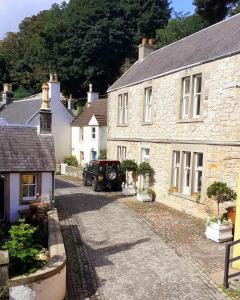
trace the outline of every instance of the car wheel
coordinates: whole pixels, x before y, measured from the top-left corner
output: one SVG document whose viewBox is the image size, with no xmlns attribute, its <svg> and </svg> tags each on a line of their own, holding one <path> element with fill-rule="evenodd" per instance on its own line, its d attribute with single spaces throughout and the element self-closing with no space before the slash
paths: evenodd
<svg viewBox="0 0 240 300">
<path fill-rule="evenodd" d="M 98 182 L 94 179 L 92 183 L 92 185 L 93 191 L 98 192 L 102 192 L 102 187 L 101 183 Z"/>
<path fill-rule="evenodd" d="M 108 169 L 106 172 L 105 177 L 106 175 L 106 178 L 110 181 L 114 181 L 117 177 L 117 172 L 113 169 Z"/>
</svg>

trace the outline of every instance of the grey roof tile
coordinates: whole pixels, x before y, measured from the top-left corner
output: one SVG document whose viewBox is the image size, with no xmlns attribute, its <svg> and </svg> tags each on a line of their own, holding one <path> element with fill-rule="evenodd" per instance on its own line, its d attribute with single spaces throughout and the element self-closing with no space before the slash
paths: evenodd
<svg viewBox="0 0 240 300">
<path fill-rule="evenodd" d="M 46 171 L 51 172 L 55 171 L 55 164 L 54 143 L 52 135 L 38 135 L 35 127 L 22 126 L 14 125 L 2 125 L 0 128 L 0 172 L 30 172 L 39 171 L 41 172 Z"/>
<path fill-rule="evenodd" d="M 141 61 L 136 62 L 132 67 L 109 88 L 108 91 L 114 90 L 124 86 L 134 84 L 138 82 L 144 81 L 150 78 L 172 72 L 178 69 L 182 69 L 188 66 L 216 59 L 234 53 L 240 53 L 240 14 L 239 14 L 187 37 L 167 46 L 153 52 L 147 56 Z"/>
</svg>

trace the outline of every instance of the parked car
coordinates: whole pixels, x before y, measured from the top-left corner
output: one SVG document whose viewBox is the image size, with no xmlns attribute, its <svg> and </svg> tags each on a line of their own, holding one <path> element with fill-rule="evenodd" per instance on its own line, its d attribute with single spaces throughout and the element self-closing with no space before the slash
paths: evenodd
<svg viewBox="0 0 240 300">
<path fill-rule="evenodd" d="M 121 165 L 120 161 L 106 160 L 94 160 L 87 164 L 83 171 L 83 183 L 85 186 L 92 185 L 94 191 L 99 192 L 100 192 L 107 189 L 111 189 L 115 191 L 121 191 L 122 189 Z"/>
</svg>

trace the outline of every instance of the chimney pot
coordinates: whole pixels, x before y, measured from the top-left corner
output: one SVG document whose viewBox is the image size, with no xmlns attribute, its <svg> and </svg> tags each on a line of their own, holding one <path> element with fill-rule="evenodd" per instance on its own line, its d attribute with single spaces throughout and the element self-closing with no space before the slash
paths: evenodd
<svg viewBox="0 0 240 300">
<path fill-rule="evenodd" d="M 140 44 L 138 48 L 139 48 L 139 54 L 138 59 L 141 60 L 147 56 L 149 54 L 154 51 L 155 51 L 154 42 L 154 40 L 153 39 L 149 39 L 149 42 L 148 39 L 144 38 L 142 40 L 142 44 Z"/>
<path fill-rule="evenodd" d="M 57 73 L 50 73 L 50 82 L 58 82 L 58 77 Z"/>
<path fill-rule="evenodd" d="M 146 38 L 142 38 L 142 45 L 148 44 L 147 43 L 148 39 Z"/>
</svg>

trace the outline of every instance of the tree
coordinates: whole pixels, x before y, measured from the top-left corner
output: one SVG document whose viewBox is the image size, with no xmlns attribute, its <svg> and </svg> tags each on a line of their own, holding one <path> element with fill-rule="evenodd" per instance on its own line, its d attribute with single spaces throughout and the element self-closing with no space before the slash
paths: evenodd
<svg viewBox="0 0 240 300">
<path fill-rule="evenodd" d="M 216 23 L 224 19 L 228 14 L 237 1 L 238 0 L 194 0 L 193 3 L 196 7 L 196 13 L 200 16 L 211 25 Z"/>
<path fill-rule="evenodd" d="M 164 29 L 158 29 L 156 32 L 156 39 L 157 45 L 158 47 L 162 47 L 172 43 L 176 41 L 192 34 L 203 29 L 204 28 L 208 26 L 208 23 L 201 18 L 200 16 L 196 15 L 191 15 L 179 13 L 180 14 L 176 14 L 175 18 L 174 18 L 170 20 L 169 21 L 167 25 Z"/>
</svg>

